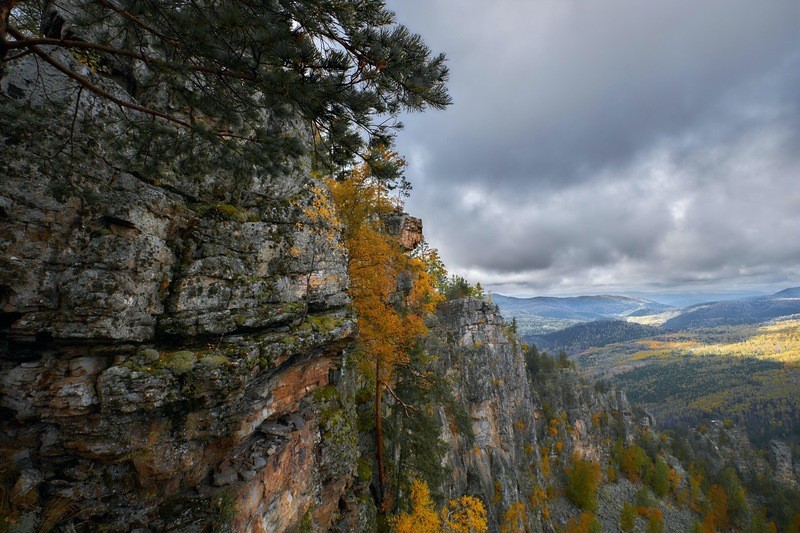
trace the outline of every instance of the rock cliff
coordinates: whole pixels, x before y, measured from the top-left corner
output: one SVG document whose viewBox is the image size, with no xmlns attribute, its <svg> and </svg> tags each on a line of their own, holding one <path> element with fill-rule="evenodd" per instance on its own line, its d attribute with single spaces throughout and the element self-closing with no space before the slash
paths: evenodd
<svg viewBox="0 0 800 533">
<path fill-rule="evenodd" d="M 466 494 L 478 495 L 487 505 L 490 530 L 498 530 L 505 510 L 515 503 L 522 503 L 528 507 L 529 526 L 540 529 L 538 510 L 530 507 L 530 499 L 536 479 L 538 452 L 535 430 L 535 410 L 520 344 L 508 331 L 496 307 L 484 301 L 472 297 L 442 303 L 438 313 L 439 321 L 428 349 L 439 356 L 437 364 L 452 389 L 453 403 L 440 406 L 438 410 L 442 426 L 442 438 L 448 444 L 444 462 L 449 475 L 443 487 L 446 497 L 453 498 Z"/>
<path fill-rule="evenodd" d="M 353 335 L 353 317 L 349 314 L 345 257 L 341 247 L 318 238 L 329 222 L 313 215 L 311 204 L 326 191 L 310 179 L 302 160 L 282 174 L 235 176 L 236 206 L 231 201 L 231 176 L 174 175 L 168 182 L 116 167 L 97 154 L 78 159 L 75 168 L 64 169 L 55 158 L 35 157 L 48 149 L 40 138 L 3 133 L 0 191 L 0 439 L 3 483 L 19 528 L 71 520 L 85 529 L 133 530 L 137 528 L 197 531 L 214 524 L 231 523 L 236 530 L 277 531 L 299 522 L 314 503 L 311 519 L 326 528 L 339 506 L 339 498 L 351 479 L 355 461 L 348 453 L 322 454 L 335 428 L 325 428 L 318 411 L 332 402 L 315 402 L 311 393 L 329 384 Z M 73 93 L 59 92 L 59 74 L 22 62 L 4 76 L 4 92 L 35 99 L 45 93 L 79 109 Z"/>
<path fill-rule="evenodd" d="M 625 446 L 644 438 L 660 439 L 658 432 L 647 433 L 656 424 L 651 415 L 630 405 L 623 391 L 588 384 L 571 367 L 533 376 L 527 366 L 523 346 L 493 304 L 472 297 L 442 304 L 428 349 L 439 356 L 438 364 L 452 391 L 454 403 L 438 407 L 443 439 L 447 445 L 444 460 L 449 475 L 442 489 L 448 498 L 469 494 L 479 496 L 487 506 L 490 532 L 521 527 L 528 531 L 556 531 L 582 513 L 563 494 L 568 483 L 566 473 L 576 456 L 595 463 L 601 468 L 604 483 L 598 493 L 596 515 L 604 531 L 617 530 L 623 502 L 632 502 L 642 483 L 608 478 L 608 471 L 616 469 L 611 448 L 618 437 Z M 692 524 L 692 514 L 667 501 L 652 503 L 663 513 L 667 531 L 687 531 Z M 680 469 L 679 461 L 673 457 L 670 462 Z"/>
</svg>

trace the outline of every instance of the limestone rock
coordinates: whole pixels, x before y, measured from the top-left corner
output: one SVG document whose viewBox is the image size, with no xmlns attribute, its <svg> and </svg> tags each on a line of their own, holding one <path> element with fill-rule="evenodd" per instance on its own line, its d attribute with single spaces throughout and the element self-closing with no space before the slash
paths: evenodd
<svg viewBox="0 0 800 533">
<path fill-rule="evenodd" d="M 304 213 L 320 189 L 303 160 L 273 176 L 147 175 L 113 165 L 101 150 L 82 152 L 68 171 L 43 154 L 65 142 L 54 133 L 8 139 L 4 129 L 0 133 L 0 160 L 4 161 L 0 190 L 0 343 L 0 470 L 10 473 L 18 511 L 41 513 L 51 502 L 68 501 L 81 516 L 73 521 L 77 530 L 129 531 L 133 529 L 199 531 L 237 516 L 260 522 L 267 532 L 296 525 L 312 505 L 320 509 L 314 520 L 326 528 L 352 477 L 353 452 L 343 453 L 342 462 L 319 452 L 330 429 L 319 418 L 311 396 L 334 376 L 355 331 L 349 309 L 347 269 L 343 248 L 314 237 L 325 229 Z M 3 97 L 26 98 L 49 113 L 45 122 L 60 132 L 76 115 L 76 146 L 93 116 L 112 111 L 90 95 L 80 97 L 61 74 L 28 58 L 9 65 L 1 82 Z M 52 35 L 67 31 L 54 11 L 46 22 Z M 284 435 L 260 433 L 261 424 L 283 424 Z M 65 52 L 64 62 L 77 61 Z"/>
<path fill-rule="evenodd" d="M 385 216 L 383 220 L 386 231 L 391 235 L 398 237 L 400 243 L 404 250 L 409 251 L 413 250 L 424 240 L 422 220 L 401 211 L 397 211 L 389 215 Z"/>
<path fill-rule="evenodd" d="M 767 456 L 770 464 L 774 470 L 776 478 L 787 485 L 794 486 L 798 484 L 795 475 L 795 470 L 793 466 L 792 455 L 791 450 L 785 442 L 774 439 L 769 442 L 767 450 Z"/>
<path fill-rule="evenodd" d="M 466 494 L 478 495 L 487 505 L 490 530 L 499 530 L 503 509 L 515 502 L 523 502 L 528 508 L 529 527 L 540 531 L 540 510 L 531 505 L 530 500 L 537 469 L 537 455 L 529 452 L 536 449 L 534 406 L 520 346 L 505 332 L 503 319 L 494 305 L 474 298 L 466 298 L 443 303 L 438 312 L 439 320 L 428 346 L 429 351 L 439 354 L 439 368 L 450 382 L 455 403 L 462 406 L 466 412 L 460 416 L 443 405 L 439 410 L 443 431 L 442 437 L 448 446 L 443 465 L 452 474 L 443 487 L 446 497 L 453 498 Z"/>
</svg>

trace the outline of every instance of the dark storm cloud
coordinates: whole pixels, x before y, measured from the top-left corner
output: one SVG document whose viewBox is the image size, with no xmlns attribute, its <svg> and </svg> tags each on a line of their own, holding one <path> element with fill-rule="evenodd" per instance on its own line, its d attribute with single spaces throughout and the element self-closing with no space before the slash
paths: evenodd
<svg viewBox="0 0 800 533">
<path fill-rule="evenodd" d="M 564 0 L 475 2 L 459 0 L 400 0 L 389 3 L 401 22 L 423 35 L 432 48 L 449 54 L 454 105 L 447 112 L 410 116 L 398 144 L 411 163 L 408 173 L 416 188 L 408 208 L 424 218 L 428 239 L 439 248 L 451 269 L 481 282 L 519 292 L 641 289 L 651 286 L 728 283 L 800 283 L 800 71 L 800 4 L 792 0 L 753 2 L 748 0 L 651 2 L 611 0 L 596 2 Z"/>
</svg>

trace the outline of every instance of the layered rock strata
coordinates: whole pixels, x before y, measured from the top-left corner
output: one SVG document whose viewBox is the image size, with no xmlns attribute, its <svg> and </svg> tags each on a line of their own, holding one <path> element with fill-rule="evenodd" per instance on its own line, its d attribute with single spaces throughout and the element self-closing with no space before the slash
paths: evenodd
<svg viewBox="0 0 800 533">
<path fill-rule="evenodd" d="M 341 493 L 352 478 L 354 460 L 345 453 L 337 463 L 315 453 L 325 444 L 325 427 L 311 393 L 329 384 L 353 335 L 354 321 L 347 308 L 347 273 L 343 248 L 328 237 L 330 222 L 313 213 L 314 200 L 325 193 L 300 160 L 283 174 L 242 176 L 172 175 L 168 181 L 114 166 L 98 152 L 80 158 L 68 169 L 41 155 L 50 147 L 40 138 L 13 135 L 0 144 L 3 172 L 0 188 L 0 430 L 3 482 L 13 499 L 9 509 L 18 525 L 73 521 L 84 529 L 198 531 L 212 524 L 233 523 L 237 530 L 277 531 L 301 521 L 312 503 L 318 510 L 312 520 L 332 522 Z M 45 104 L 44 93 L 84 112 L 88 103 L 68 90 L 60 74 L 22 62 L 5 73 L 3 89 Z M 86 141 L 78 119 L 75 142 Z M 54 125 L 72 118 L 51 116 Z"/>
</svg>

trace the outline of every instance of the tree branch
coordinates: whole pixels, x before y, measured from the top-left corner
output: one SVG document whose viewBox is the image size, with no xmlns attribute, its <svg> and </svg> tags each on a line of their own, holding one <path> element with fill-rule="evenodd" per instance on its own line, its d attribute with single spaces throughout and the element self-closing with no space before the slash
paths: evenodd
<svg viewBox="0 0 800 533">
<path fill-rule="evenodd" d="M 109 92 L 101 88 L 56 60 L 36 45 L 31 45 L 29 48 L 33 53 L 89 91 L 110 101 L 118 106 L 155 116 L 190 129 L 192 125 L 175 117 L 157 110 L 122 100 Z M 24 38 L 24 35 L 12 28 L 8 28 L 8 32 L 17 39 Z"/>
<path fill-rule="evenodd" d="M 110 54 L 135 59 L 147 63 L 154 64 L 164 67 L 171 68 L 171 64 L 156 57 L 147 56 L 131 51 L 100 44 L 77 40 L 70 40 L 50 38 L 27 38 L 17 30 L 12 33 L 13 28 L 9 28 L 9 32 L 17 39 L 6 44 L 6 48 L 10 50 L 41 45 L 51 45 L 60 47 L 102 51 Z M 254 81 L 257 77 L 253 74 L 232 71 L 227 69 L 198 65 L 179 65 L 183 68 L 187 68 L 192 71 L 204 73 L 250 81 Z M 19 56 L 9 59 L 9 60 L 18 58 Z"/>
<path fill-rule="evenodd" d="M 414 413 L 419 413 L 419 410 L 416 406 L 408 404 L 402 401 L 397 395 L 391 387 L 384 383 L 384 388 L 403 409 L 407 417 Z"/>
</svg>

